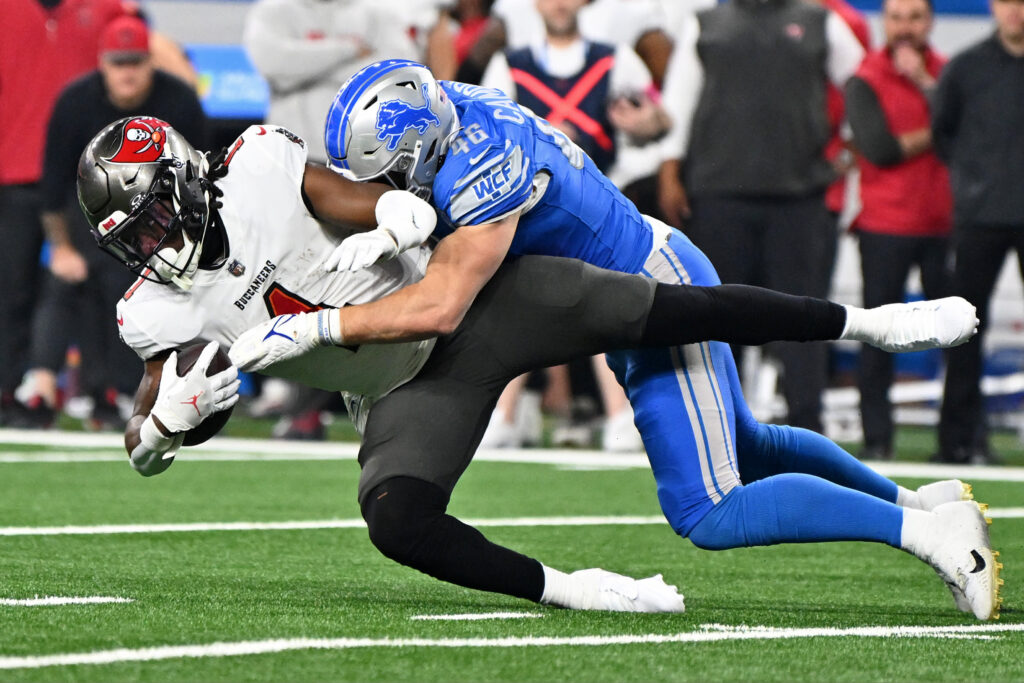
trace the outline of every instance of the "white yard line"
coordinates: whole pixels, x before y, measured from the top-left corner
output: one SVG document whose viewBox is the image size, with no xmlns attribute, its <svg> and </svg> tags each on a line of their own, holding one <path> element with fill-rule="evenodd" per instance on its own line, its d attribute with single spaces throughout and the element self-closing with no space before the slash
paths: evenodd
<svg viewBox="0 0 1024 683">
<path fill-rule="evenodd" d="M 0 527 L 0 536 L 100 535 L 123 534 L 140 534 L 180 532 L 304 530 L 365 528 L 365 522 L 361 519 L 340 519 L 336 520 L 317 520 L 270 522 L 209 522 L 187 523 L 99 525 L 86 526 L 82 525 L 51 527 Z M 531 517 L 464 520 L 467 524 L 480 527 L 588 526 L 605 525 L 634 525 L 667 524 L 662 516 L 580 516 L 576 517 Z"/>
<path fill-rule="evenodd" d="M 134 601 L 132 598 L 97 596 L 74 597 L 54 596 L 37 597 L 26 599 L 18 599 L 0 598 L 0 606 L 21 606 L 26 607 L 94 604 L 117 603 L 130 603 Z"/>
<path fill-rule="evenodd" d="M 361 519 L 336 519 L 332 520 L 311 520 L 264 522 L 239 521 L 235 522 L 205 522 L 183 523 L 79 525 L 40 527 L 0 527 L 0 536 L 108 535 L 232 531 L 279 531 L 365 528 L 365 522 Z M 548 517 L 493 518 L 463 520 L 468 524 L 478 527 L 522 527 L 630 525 L 661 525 L 667 523 L 662 516 L 556 516 Z M 987 513 L 992 518 L 1016 519 L 1024 517 L 1024 507 L 990 508 Z"/>
<path fill-rule="evenodd" d="M 990 518 L 1020 518 L 1024 517 L 1024 507 L 991 508 L 991 506 L 986 513 Z"/>
<path fill-rule="evenodd" d="M 672 634 L 632 634 L 597 636 L 547 637 L 461 638 L 432 639 L 424 638 L 389 639 L 353 638 L 297 638 L 166 646 L 30 656 L 0 657 L 0 670 L 41 668 L 54 666 L 95 665 L 188 658 L 205 658 L 252 655 L 302 650 L 339 650 L 361 648 L 500 648 L 631 645 L 700 643 L 746 640 L 768 640 L 835 637 L 886 638 L 967 638 L 990 639 L 1004 633 L 1024 631 L 1024 624 L 980 624 L 976 625 L 939 627 L 917 626 L 892 627 L 882 626 L 839 628 L 793 628 L 705 626 L 696 631 Z"/>
<path fill-rule="evenodd" d="M 410 617 L 410 620 L 417 621 L 469 621 L 492 620 L 541 618 L 545 615 L 539 613 L 519 612 L 493 612 L 491 613 L 444 614 L 434 615 L 415 615 Z"/>
</svg>

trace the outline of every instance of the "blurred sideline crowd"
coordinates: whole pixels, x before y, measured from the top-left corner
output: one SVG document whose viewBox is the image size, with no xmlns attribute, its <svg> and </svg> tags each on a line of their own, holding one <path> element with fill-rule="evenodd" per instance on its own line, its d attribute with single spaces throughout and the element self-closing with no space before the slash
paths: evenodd
<svg viewBox="0 0 1024 683">
<path fill-rule="evenodd" d="M 321 136 L 328 107 L 341 84 L 361 67 L 387 57 L 425 62 L 437 76 L 500 89 L 570 136 L 640 209 L 681 229 L 710 257 L 724 281 L 766 286 L 794 294 L 828 296 L 841 232 L 855 234 L 860 254 L 864 307 L 902 301 L 915 272 L 928 299 L 961 294 L 977 306 L 983 331 L 971 342 L 947 353 L 935 461 L 993 463 L 981 389 L 984 332 L 996 279 L 1011 248 L 1024 269 L 1024 138 L 1017 129 L 1024 118 L 1024 0 L 990 0 L 993 33 L 949 59 L 929 42 L 936 18 L 931 0 L 880 0 L 882 35 L 873 40 L 866 18 L 844 0 L 358 0 L 253 0 L 239 41 L 271 90 L 266 121 L 288 127 L 307 141 L 311 162 L 327 162 Z M 200 150 L 220 144 L 196 94 L 197 75 L 184 49 L 152 26 L 142 6 L 123 0 L 4 0 L 0 13 L 7 35 L 0 47 L 0 286 L 8 298 L 0 317 L 0 425 L 50 429 L 62 410 L 84 420 L 89 429 L 121 429 L 141 372 L 141 361 L 119 341 L 113 303 L 132 285 L 132 275 L 95 247 L 74 195 L 77 158 L 92 135 L 112 120 L 141 113 L 167 120 Z M 484 437 L 484 448 L 539 445 L 546 415 L 553 445 L 599 446 L 609 451 L 642 451 L 628 402 L 602 357 L 516 379 L 501 397 Z M 780 368 L 787 424 L 822 432 L 822 395 L 835 379 L 827 344 L 777 344 L 763 350 Z M 852 381 L 859 389 L 864 459 L 893 458 L 893 357 L 879 350 L 861 349 Z M 324 417 L 343 409 L 333 395 L 254 377 L 250 413 L 280 417 L 274 435 L 289 438 L 324 439 Z M 736 347 L 743 377 L 760 361 Z"/>
</svg>

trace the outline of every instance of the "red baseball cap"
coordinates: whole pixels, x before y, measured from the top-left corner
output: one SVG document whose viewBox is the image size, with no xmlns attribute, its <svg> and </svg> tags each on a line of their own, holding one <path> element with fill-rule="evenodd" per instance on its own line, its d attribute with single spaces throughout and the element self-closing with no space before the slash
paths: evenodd
<svg viewBox="0 0 1024 683">
<path fill-rule="evenodd" d="M 100 36 L 99 45 L 99 53 L 101 57 L 118 61 L 137 61 L 149 55 L 149 33 L 146 25 L 138 16 L 126 15 L 115 19 L 108 24 Z"/>
</svg>

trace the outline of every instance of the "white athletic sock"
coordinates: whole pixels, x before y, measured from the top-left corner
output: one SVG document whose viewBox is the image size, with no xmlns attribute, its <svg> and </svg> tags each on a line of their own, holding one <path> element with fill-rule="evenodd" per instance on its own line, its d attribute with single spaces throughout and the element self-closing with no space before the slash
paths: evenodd
<svg viewBox="0 0 1024 683">
<path fill-rule="evenodd" d="M 902 507 L 921 510 L 923 508 L 917 491 L 908 489 L 902 486 L 898 486 L 898 495 L 895 504 Z"/>
<path fill-rule="evenodd" d="M 933 520 L 933 513 L 904 507 L 901 534 L 901 548 L 921 559 L 927 559 L 932 534 L 931 527 Z"/>
<path fill-rule="evenodd" d="M 849 305 L 844 305 L 846 312 L 846 320 L 843 331 L 838 339 L 859 341 L 871 343 L 883 338 L 891 325 L 891 313 L 884 313 L 877 309 L 866 309 Z"/>
<path fill-rule="evenodd" d="M 545 584 L 540 603 L 573 609 L 594 609 L 596 587 L 590 582 L 579 581 L 578 578 L 542 564 L 545 578 Z"/>
</svg>

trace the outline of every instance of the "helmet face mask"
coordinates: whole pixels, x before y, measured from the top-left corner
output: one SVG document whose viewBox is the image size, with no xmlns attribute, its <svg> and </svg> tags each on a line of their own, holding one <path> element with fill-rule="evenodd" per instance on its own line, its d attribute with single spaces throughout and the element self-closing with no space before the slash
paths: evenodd
<svg viewBox="0 0 1024 683">
<path fill-rule="evenodd" d="M 452 140 L 460 128 L 454 105 L 426 67 L 407 60 L 389 60 L 370 65 L 353 75 L 340 89 L 329 112 L 325 132 L 325 143 L 331 168 L 350 179 L 360 181 L 382 178 L 397 189 L 408 191 L 429 200 L 433 181 Z"/>
<path fill-rule="evenodd" d="M 142 278 L 188 290 L 198 266 L 205 232 L 210 216 L 206 159 L 165 122 L 145 117 L 134 117 L 121 120 L 107 127 L 92 140 L 80 159 L 78 182 L 79 200 L 99 246 Z"/>
<path fill-rule="evenodd" d="M 99 246 L 126 265 L 134 272 L 142 277 L 164 283 L 192 276 L 198 265 L 196 249 L 202 241 L 202 234 L 196 235 L 196 225 L 186 226 L 175 211 L 170 196 L 149 191 L 144 197 L 130 214 L 120 221 L 113 229 L 98 237 Z"/>
<path fill-rule="evenodd" d="M 420 185 L 414 174 L 416 170 L 416 160 L 422 145 L 422 141 L 417 141 L 413 152 L 400 152 L 375 176 L 364 178 L 351 178 L 357 180 L 368 180 L 372 178 L 381 178 L 396 189 L 410 192 L 426 200 L 431 196 L 431 185 Z"/>
</svg>

